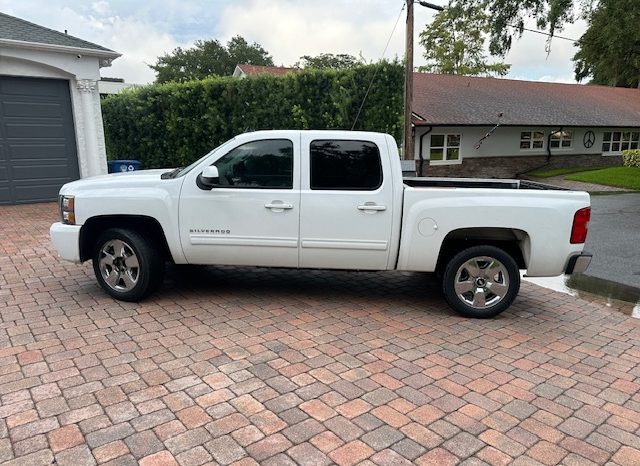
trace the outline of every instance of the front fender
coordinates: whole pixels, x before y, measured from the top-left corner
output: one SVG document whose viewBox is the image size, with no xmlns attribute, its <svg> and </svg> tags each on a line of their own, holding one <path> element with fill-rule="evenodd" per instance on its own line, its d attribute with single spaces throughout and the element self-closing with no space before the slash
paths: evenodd
<svg viewBox="0 0 640 466">
<path fill-rule="evenodd" d="M 144 189 L 133 188 L 129 189 L 125 188 L 109 190 L 102 190 L 90 193 L 86 192 L 76 196 L 75 208 L 77 224 L 82 225 L 93 217 L 116 216 L 138 216 L 151 217 L 159 223 L 164 233 L 170 253 L 175 263 L 186 263 L 179 236 L 178 221 L 178 200 L 179 192 L 174 195 L 164 189 L 148 187 Z"/>
</svg>

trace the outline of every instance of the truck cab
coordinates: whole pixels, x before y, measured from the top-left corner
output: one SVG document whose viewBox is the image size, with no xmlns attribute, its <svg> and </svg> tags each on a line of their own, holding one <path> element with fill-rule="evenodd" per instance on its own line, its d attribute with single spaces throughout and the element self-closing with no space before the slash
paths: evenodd
<svg viewBox="0 0 640 466">
<path fill-rule="evenodd" d="M 397 243 L 399 235 L 403 187 L 398 156 L 389 157 L 389 143 L 395 150 L 395 141 L 382 134 L 270 131 L 243 135 L 217 160 L 186 173 L 180 197 L 179 219 L 181 243 L 187 262 L 211 264 L 376 270 L 394 269 L 397 257 Z M 202 171 L 210 167 L 217 168 L 216 179 L 204 177 Z"/>
</svg>

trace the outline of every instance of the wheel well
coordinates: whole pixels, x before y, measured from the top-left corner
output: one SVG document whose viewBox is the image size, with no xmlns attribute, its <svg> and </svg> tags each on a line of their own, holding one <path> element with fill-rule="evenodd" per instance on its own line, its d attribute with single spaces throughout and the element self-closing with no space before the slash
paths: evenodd
<svg viewBox="0 0 640 466">
<path fill-rule="evenodd" d="M 519 230 L 504 228 L 469 228 L 451 231 L 445 238 L 441 247 L 437 265 L 437 270 L 442 270 L 453 256 L 464 249 L 475 246 L 485 245 L 489 245 L 497 247 L 503 250 L 511 256 L 516 262 L 520 269 L 526 269 L 525 252 L 529 238 L 526 232 Z"/>
<path fill-rule="evenodd" d="M 80 258 L 82 262 L 91 259 L 95 247 L 99 237 L 102 232 L 110 228 L 120 228 L 134 230 L 150 240 L 159 247 L 159 251 L 164 255 L 165 260 L 172 260 L 172 258 L 165 235 L 161 226 L 157 220 L 151 217 L 145 216 L 121 215 L 111 215 L 107 216 L 99 216 L 88 219 L 81 228 L 80 237 Z"/>
</svg>

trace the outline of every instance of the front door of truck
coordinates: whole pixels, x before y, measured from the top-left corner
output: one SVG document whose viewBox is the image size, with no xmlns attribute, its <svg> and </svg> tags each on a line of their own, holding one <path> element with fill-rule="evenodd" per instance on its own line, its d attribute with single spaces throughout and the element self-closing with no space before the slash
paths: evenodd
<svg viewBox="0 0 640 466">
<path fill-rule="evenodd" d="M 326 137 L 303 132 L 301 140 L 302 182 L 301 193 L 300 246 L 300 267 L 382 270 L 387 268 L 393 217 L 393 180 L 384 178 L 391 173 L 389 158 L 380 154 L 387 154 L 386 141 L 382 135 L 369 135 L 364 139 L 362 134 L 353 133 L 353 139 L 346 138 L 343 132 L 339 138 Z"/>
<path fill-rule="evenodd" d="M 219 182 L 211 189 L 205 189 L 197 180 L 199 173 L 190 173 L 183 186 L 180 198 L 180 235 L 184 253 L 189 263 L 200 264 L 274 266 L 298 267 L 298 232 L 300 201 L 299 132 L 293 137 L 274 136 L 246 142 L 240 142 L 212 163 L 218 168 Z"/>
</svg>

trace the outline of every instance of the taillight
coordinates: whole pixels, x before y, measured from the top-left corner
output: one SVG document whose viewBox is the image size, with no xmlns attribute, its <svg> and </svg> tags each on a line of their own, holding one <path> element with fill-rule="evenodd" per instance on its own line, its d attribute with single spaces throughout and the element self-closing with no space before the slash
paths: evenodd
<svg viewBox="0 0 640 466">
<path fill-rule="evenodd" d="M 591 213 L 591 208 L 587 207 L 579 210 L 575 214 L 571 233 L 570 244 L 576 244 L 585 243 L 586 240 Z"/>
</svg>

